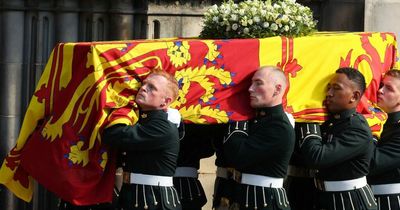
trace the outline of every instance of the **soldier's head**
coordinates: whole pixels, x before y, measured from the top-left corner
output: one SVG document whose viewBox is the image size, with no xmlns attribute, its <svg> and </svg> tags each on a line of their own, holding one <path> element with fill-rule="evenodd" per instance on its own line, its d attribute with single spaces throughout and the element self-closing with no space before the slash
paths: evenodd
<svg viewBox="0 0 400 210">
<path fill-rule="evenodd" d="M 348 67 L 343 68 L 339 68 L 333 77 L 328 84 L 325 103 L 326 107 L 330 113 L 339 113 L 346 110 L 356 108 L 365 90 L 366 86 L 365 80 L 363 75 L 356 69 Z"/>
<path fill-rule="evenodd" d="M 378 91 L 377 97 L 379 107 L 381 107 L 385 112 L 390 113 L 400 111 L 400 70 L 394 69 L 387 71 L 381 83 L 380 89 Z"/>
<path fill-rule="evenodd" d="M 282 99 L 287 87 L 287 80 L 283 71 L 279 68 L 275 66 L 265 66 L 259 68 L 255 73 L 252 78 L 252 82 L 249 88 L 250 98 L 250 104 L 253 108 L 272 107 L 282 103 Z"/>
<path fill-rule="evenodd" d="M 159 70 L 155 70 L 148 75 L 146 79 L 142 83 L 142 85 L 137 94 L 135 100 L 142 110 L 146 111 L 151 110 L 167 110 L 170 104 L 176 100 L 178 93 L 179 87 L 178 89 L 178 84 L 175 78 L 167 72 Z"/>
</svg>

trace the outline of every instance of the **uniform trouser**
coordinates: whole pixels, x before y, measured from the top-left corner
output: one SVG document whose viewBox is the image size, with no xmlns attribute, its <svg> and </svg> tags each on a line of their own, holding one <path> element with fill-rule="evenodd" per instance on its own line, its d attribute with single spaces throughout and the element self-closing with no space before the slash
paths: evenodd
<svg viewBox="0 0 400 210">
<path fill-rule="evenodd" d="M 239 209 L 242 210 L 256 209 L 259 210 L 291 210 L 289 203 L 286 192 L 284 188 L 275 188 L 265 187 L 250 185 L 242 184 L 238 184 L 235 192 L 235 196 L 234 201 L 239 205 Z"/>
<path fill-rule="evenodd" d="M 79 206 L 71 204 L 71 203 L 61 200 L 59 206 L 59 210 L 114 210 L 117 208 L 110 203 L 108 203 L 93 205 Z"/>
<path fill-rule="evenodd" d="M 182 208 L 182 210 L 201 210 L 201 208 L 205 205 L 207 201 L 204 190 L 200 182 L 197 178 L 187 177 L 174 177 L 173 180 L 175 189 L 177 190 L 179 198 L 181 202 Z"/>
<path fill-rule="evenodd" d="M 396 210 L 400 209 L 400 194 L 392 194 L 388 195 L 375 195 L 375 196 L 377 202 L 378 210 Z"/>
<path fill-rule="evenodd" d="M 220 177 L 216 177 L 214 186 L 213 203 L 213 209 L 220 210 L 225 210 L 229 209 L 229 206 L 235 201 L 233 201 L 235 186 L 238 184 L 233 180 Z"/>
<path fill-rule="evenodd" d="M 124 210 L 181 210 L 181 205 L 177 191 L 174 187 L 156 186 L 145 185 L 139 184 L 128 184 L 124 183 L 122 186 L 119 198 L 119 209 Z"/>
<path fill-rule="evenodd" d="M 288 195 L 288 199 L 292 210 L 315 210 L 316 208 L 317 196 L 317 191 L 314 185 L 314 178 L 310 177 L 298 177 L 288 176 L 285 181 L 285 187 L 287 191 Z"/>
<path fill-rule="evenodd" d="M 358 189 L 346 191 L 329 192 L 323 191 L 318 191 L 318 204 L 317 208 L 327 210 L 377 210 L 377 204 L 371 190 L 368 185 Z"/>
</svg>

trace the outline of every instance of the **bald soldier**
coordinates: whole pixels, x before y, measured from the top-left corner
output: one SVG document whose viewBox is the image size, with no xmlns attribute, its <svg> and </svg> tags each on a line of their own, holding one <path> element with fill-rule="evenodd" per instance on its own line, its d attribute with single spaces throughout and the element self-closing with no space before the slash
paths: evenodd
<svg viewBox="0 0 400 210">
<path fill-rule="evenodd" d="M 230 123 L 228 131 L 224 141 L 224 156 L 229 165 L 235 167 L 234 178 L 238 184 L 236 185 L 234 202 L 237 203 L 238 209 L 252 209 L 263 210 L 290 209 L 286 193 L 283 187 L 283 180 L 286 174 L 290 158 L 294 148 L 295 140 L 294 130 L 282 106 L 282 99 L 287 87 L 287 80 L 282 70 L 274 66 L 266 66 L 258 69 L 252 78 L 252 82 L 249 90 L 251 107 L 255 109 L 256 117 L 251 121 L 242 121 Z"/>
</svg>

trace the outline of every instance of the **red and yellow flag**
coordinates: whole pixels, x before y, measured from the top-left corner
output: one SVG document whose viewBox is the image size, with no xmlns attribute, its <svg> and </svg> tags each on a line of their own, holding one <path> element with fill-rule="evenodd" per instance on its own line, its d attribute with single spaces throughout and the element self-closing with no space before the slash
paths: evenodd
<svg viewBox="0 0 400 210">
<path fill-rule="evenodd" d="M 16 145 L 6 157 L 0 170 L 0 183 L 4 184 L 16 195 L 26 201 L 30 201 L 32 197 L 32 184 L 33 178 L 63 199 L 78 205 L 85 205 L 111 201 L 115 170 L 113 157 L 101 143 L 101 132 L 104 127 L 113 123 L 134 124 L 136 120 L 134 97 L 142 81 L 152 68 L 159 68 L 174 74 L 179 83 L 179 99 L 171 106 L 179 110 L 186 122 L 204 124 L 225 123 L 231 120 L 244 120 L 252 117 L 247 90 L 250 84 L 253 72 L 259 67 L 265 65 L 276 65 L 282 67 L 291 85 L 285 99 L 286 112 L 292 113 L 297 121 L 323 121 L 326 115 L 322 102 L 324 98 L 326 85 L 337 68 L 347 66 L 358 68 L 366 78 L 368 88 L 357 110 L 367 117 L 373 131 L 380 132 L 385 115 L 375 108 L 376 94 L 382 74 L 396 64 L 396 42 L 395 35 L 391 33 L 328 33 L 296 38 L 275 37 L 262 39 L 212 40 L 186 39 L 178 39 L 60 44 L 54 48 L 28 108 Z"/>
</svg>

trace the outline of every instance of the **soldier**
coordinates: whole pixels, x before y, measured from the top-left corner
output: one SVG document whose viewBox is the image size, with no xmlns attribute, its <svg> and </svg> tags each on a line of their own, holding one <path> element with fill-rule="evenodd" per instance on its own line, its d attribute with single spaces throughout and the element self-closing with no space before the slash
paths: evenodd
<svg viewBox="0 0 400 210">
<path fill-rule="evenodd" d="M 286 174 L 290 158 L 294 148 L 295 138 L 294 130 L 282 106 L 282 99 L 287 87 L 287 80 L 282 70 L 273 66 L 266 66 L 257 70 L 252 78 L 252 83 L 249 89 L 250 97 L 250 106 L 256 109 L 256 118 L 250 122 L 242 121 L 230 123 L 228 133 L 224 141 L 224 156 L 229 164 L 235 167 L 234 178 L 238 183 L 234 199 L 240 209 L 255 209 L 259 210 L 282 209 L 290 209 L 286 193 L 283 187 L 283 180 Z"/>
<path fill-rule="evenodd" d="M 123 171 L 123 183 L 119 199 L 121 209 L 127 210 L 134 209 L 165 210 L 163 209 L 176 210 L 181 210 L 181 205 L 178 195 L 173 185 L 173 176 L 175 172 L 179 150 L 179 138 L 177 126 L 168 120 L 168 116 L 166 112 L 169 105 L 176 99 L 178 92 L 178 85 L 174 77 L 165 72 L 159 71 L 155 71 L 148 76 L 144 81 L 136 96 L 135 100 L 140 108 L 139 113 L 139 119 L 137 124 L 130 126 L 120 124 L 114 125 L 104 130 L 103 137 L 103 141 L 112 148 L 119 149 L 123 156 L 122 163 Z"/>
<path fill-rule="evenodd" d="M 369 186 L 367 185 L 366 176 L 369 171 L 369 165 L 371 160 L 373 147 L 371 131 L 364 117 L 356 112 L 356 108 L 365 90 L 366 85 L 364 77 L 358 70 L 351 68 L 339 68 L 329 83 L 327 89 L 325 104 L 329 115 L 327 120 L 321 125 L 322 137 L 319 124 L 302 124 L 301 131 L 301 140 L 299 143 L 300 150 L 304 156 L 307 165 L 318 170 L 316 175 L 315 184 L 318 190 L 318 209 L 347 210 L 357 210 L 376 209 L 377 207 Z"/>
<path fill-rule="evenodd" d="M 305 165 L 304 158 L 301 153 L 299 149 L 298 144 L 301 138 L 301 128 L 304 123 L 302 122 L 296 122 L 295 124 L 296 144 L 295 149 L 292 155 L 288 169 L 287 177 L 285 180 L 285 187 L 287 190 L 288 197 L 292 210 L 316 210 L 317 195 L 317 191 L 314 185 L 314 180 L 317 170 L 309 168 Z"/>
<path fill-rule="evenodd" d="M 215 149 L 215 153 L 216 157 L 215 164 L 217 166 L 216 177 L 214 186 L 213 203 L 213 209 L 218 210 L 228 210 L 233 202 L 233 195 L 236 183 L 232 178 L 232 173 L 233 168 L 228 164 L 223 155 L 223 139 L 224 133 L 227 128 L 226 125 L 220 124 L 217 132 L 216 130 L 214 134 L 215 136 L 213 140 Z"/>
<path fill-rule="evenodd" d="M 211 125 L 207 125 L 185 124 L 185 134 L 183 138 L 180 142 L 180 150 L 178 158 L 178 163 L 174 177 L 174 185 L 177 190 L 182 206 L 182 210 L 200 210 L 206 204 L 207 200 L 203 187 L 198 178 L 198 170 L 200 166 L 200 160 L 211 156 L 215 153 L 211 143 L 212 139 Z"/>
<path fill-rule="evenodd" d="M 378 92 L 378 104 L 384 111 L 388 113 L 388 118 L 384 125 L 380 140 L 377 142 L 371 164 L 370 173 L 368 177 L 368 181 L 377 200 L 379 210 L 400 209 L 400 71 L 394 69 L 387 72 L 382 82 L 382 85 Z"/>
</svg>

